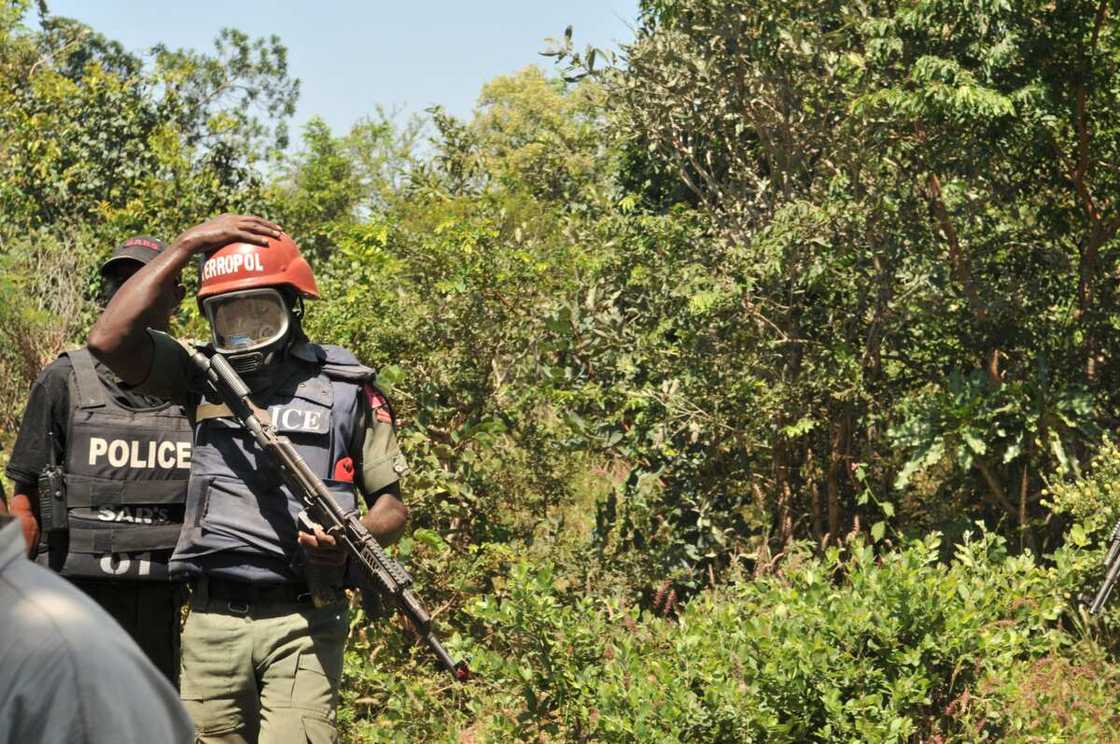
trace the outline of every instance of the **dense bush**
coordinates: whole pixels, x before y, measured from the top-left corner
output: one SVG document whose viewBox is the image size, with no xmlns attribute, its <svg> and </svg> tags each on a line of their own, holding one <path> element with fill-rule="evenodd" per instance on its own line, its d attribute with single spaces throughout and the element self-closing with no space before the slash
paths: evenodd
<svg viewBox="0 0 1120 744">
<path fill-rule="evenodd" d="M 671 619 L 639 610 L 623 596 L 584 591 L 546 563 L 513 562 L 504 585 L 467 605 L 474 640 L 458 637 L 454 644 L 471 655 L 478 679 L 466 689 L 444 687 L 439 695 L 410 685 L 385 666 L 402 660 L 385 649 L 396 645 L 397 630 L 362 633 L 351 658 L 351 704 L 376 706 L 373 721 L 351 723 L 356 741 L 387 741 L 403 734 L 417 738 L 468 737 L 472 740 L 651 741 L 891 741 L 1041 740 L 1078 731 L 1102 741 L 1120 736 L 1120 720 L 1107 692 L 1116 679 L 1101 648 L 1079 632 L 1063 630 L 1062 617 L 1079 626 L 1069 600 L 1084 556 L 1066 555 L 1047 568 L 1028 555 L 1012 555 L 1004 538 L 979 531 L 954 548 L 954 557 L 945 564 L 938 534 L 882 554 L 858 538 L 815 559 L 804 546 L 796 546 L 776 570 L 755 577 L 740 571 L 725 586 L 703 593 Z"/>
</svg>

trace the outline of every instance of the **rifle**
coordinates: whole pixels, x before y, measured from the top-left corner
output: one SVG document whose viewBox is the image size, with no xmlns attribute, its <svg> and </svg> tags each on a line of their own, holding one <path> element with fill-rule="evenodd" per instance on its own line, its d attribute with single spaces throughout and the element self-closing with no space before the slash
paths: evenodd
<svg viewBox="0 0 1120 744">
<path fill-rule="evenodd" d="M 242 426 L 248 431 L 260 448 L 268 454 L 279 468 L 284 482 L 323 527 L 346 552 L 363 579 L 394 601 L 438 659 L 440 667 L 451 673 L 457 681 L 464 682 L 471 676 L 466 662 L 453 660 L 433 631 L 431 617 L 411 589 L 412 579 L 399 563 L 387 555 L 360 520 L 357 511 L 343 512 L 322 480 L 314 473 L 286 437 L 278 435 L 268 413 L 252 403 L 249 388 L 223 356 L 216 353 L 209 358 L 192 348 L 191 360 L 199 368 Z"/>
<path fill-rule="evenodd" d="M 1089 611 L 1090 615 L 1096 615 L 1101 612 L 1111 593 L 1120 575 L 1120 520 L 1114 527 L 1110 539 L 1110 545 L 1105 561 L 1106 573 L 1103 583 L 1090 604 Z M 1083 604 L 1089 598 L 1083 594 L 1081 598 Z"/>
</svg>

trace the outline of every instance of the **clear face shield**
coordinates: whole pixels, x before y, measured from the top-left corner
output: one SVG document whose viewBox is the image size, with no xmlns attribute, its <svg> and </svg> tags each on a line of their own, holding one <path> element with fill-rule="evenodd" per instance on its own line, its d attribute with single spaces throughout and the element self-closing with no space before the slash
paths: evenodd
<svg viewBox="0 0 1120 744">
<path fill-rule="evenodd" d="M 273 347 L 285 337 L 290 327 L 290 312 L 282 295 L 276 289 L 264 288 L 229 293 L 208 298 L 203 301 L 203 308 L 210 323 L 215 350 L 229 358 L 236 368 L 238 359 L 246 360 L 248 366 L 257 367 L 250 360 L 264 361 L 265 351 Z"/>
</svg>

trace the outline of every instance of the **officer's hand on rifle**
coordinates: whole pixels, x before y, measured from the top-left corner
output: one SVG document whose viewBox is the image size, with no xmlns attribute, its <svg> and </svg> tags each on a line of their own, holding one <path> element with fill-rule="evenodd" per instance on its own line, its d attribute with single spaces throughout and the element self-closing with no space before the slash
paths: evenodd
<svg viewBox="0 0 1120 744">
<path fill-rule="evenodd" d="M 332 536 L 323 531 L 321 527 L 316 525 L 313 533 L 301 530 L 298 535 L 298 542 L 305 548 L 309 562 L 324 565 L 340 565 L 346 562 L 346 552 L 336 541 Z"/>
<path fill-rule="evenodd" d="M 190 254 L 207 253 L 230 243 L 240 242 L 263 246 L 268 245 L 268 239 L 280 237 L 282 230 L 278 225 L 262 218 L 250 215 L 242 215 L 226 213 L 186 230 L 175 239 L 171 249 Z"/>
</svg>

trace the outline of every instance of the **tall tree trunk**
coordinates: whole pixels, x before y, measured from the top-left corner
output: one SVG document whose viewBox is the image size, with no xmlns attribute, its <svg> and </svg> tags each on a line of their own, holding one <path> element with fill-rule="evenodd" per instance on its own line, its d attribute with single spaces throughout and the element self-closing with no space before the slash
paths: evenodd
<svg viewBox="0 0 1120 744">
<path fill-rule="evenodd" d="M 792 491 L 789 481 L 790 475 L 787 446 L 786 442 L 779 440 L 775 443 L 774 452 L 773 472 L 776 489 L 775 519 L 780 549 L 784 549 L 792 537 L 792 518 L 791 513 Z"/>
<path fill-rule="evenodd" d="M 1024 462 L 1021 475 L 1019 494 L 1020 550 L 1024 550 L 1028 548 L 1037 556 L 1039 553 L 1034 534 L 1029 525 L 1029 512 L 1028 493 L 1030 477 L 1029 468 L 1029 456 Z"/>
<path fill-rule="evenodd" d="M 812 447 L 807 451 L 804 472 L 810 494 L 810 505 L 812 521 L 813 538 L 819 545 L 825 530 L 823 511 L 819 481 L 816 475 L 815 459 Z"/>
<path fill-rule="evenodd" d="M 972 275 L 971 259 L 961 243 L 957 232 L 944 201 L 941 183 L 936 173 L 929 172 L 926 183 L 930 207 L 938 230 L 944 238 L 948 247 L 950 266 L 955 281 L 960 287 L 965 296 L 969 308 L 976 320 L 982 322 L 988 319 L 988 308 L 982 301 Z M 1003 382 L 997 365 L 1001 354 L 998 347 L 994 345 L 984 354 L 983 366 L 990 382 L 998 386 Z"/>
<path fill-rule="evenodd" d="M 841 499 L 841 480 L 843 476 L 843 469 L 848 459 L 847 455 L 848 433 L 850 423 L 848 414 L 842 414 L 832 424 L 830 440 L 830 457 L 827 481 L 828 511 L 828 519 L 829 531 L 833 536 L 839 535 L 843 518 Z"/>
<path fill-rule="evenodd" d="M 1091 157 L 1092 132 L 1088 114 L 1089 82 L 1091 78 L 1091 57 L 1097 50 L 1100 34 L 1107 17 L 1110 0 L 1101 0 L 1097 7 L 1092 35 L 1083 57 L 1084 68 L 1077 83 L 1074 100 L 1073 125 L 1075 136 L 1075 154 L 1069 172 L 1077 197 L 1089 225 L 1088 233 L 1079 241 L 1078 290 L 1078 304 L 1077 317 L 1084 335 L 1085 374 L 1090 383 L 1098 379 L 1097 361 L 1099 340 L 1093 327 L 1091 316 L 1095 305 L 1095 284 L 1097 280 L 1100 248 L 1115 235 L 1120 223 L 1116 218 L 1106 222 L 1101 215 L 1110 211 L 1107 205 L 1102 209 L 1093 194 L 1090 182 L 1093 163 Z"/>
</svg>

